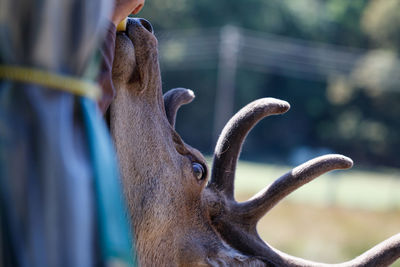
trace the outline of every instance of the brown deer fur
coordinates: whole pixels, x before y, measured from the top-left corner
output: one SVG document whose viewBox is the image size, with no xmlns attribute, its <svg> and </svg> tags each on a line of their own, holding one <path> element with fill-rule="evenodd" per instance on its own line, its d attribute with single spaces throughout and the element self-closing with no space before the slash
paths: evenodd
<svg viewBox="0 0 400 267">
<path fill-rule="evenodd" d="M 133 227 L 136 251 L 141 266 L 324 266 L 323 264 L 308 261 L 287 255 L 273 248 L 260 239 L 256 230 L 256 225 L 259 219 L 283 198 L 299 187 L 326 172 L 335 169 L 344 169 L 353 166 L 350 159 L 340 155 L 328 155 L 314 159 L 294 169 L 280 178 L 252 199 L 239 204 L 233 198 L 235 168 L 242 144 L 247 134 L 257 122 L 268 115 L 285 113 L 289 108 L 288 102 L 270 98 L 259 99 L 246 106 L 232 118 L 222 132 L 215 151 L 212 174 L 208 175 L 209 171 L 205 160 L 201 153 L 184 143 L 174 128 L 176 112 L 180 105 L 190 102 L 194 96 L 190 90 L 179 88 L 162 95 L 160 70 L 158 62 L 157 41 L 148 22 L 142 19 L 129 19 L 126 32 L 117 34 L 115 59 L 113 69 L 113 79 L 117 92 L 115 99 L 111 105 L 110 120 L 110 128 L 118 154 L 123 185 Z M 339 266 L 385 266 L 390 264 L 400 256 L 400 233 L 375 247 L 361 256 Z"/>
</svg>

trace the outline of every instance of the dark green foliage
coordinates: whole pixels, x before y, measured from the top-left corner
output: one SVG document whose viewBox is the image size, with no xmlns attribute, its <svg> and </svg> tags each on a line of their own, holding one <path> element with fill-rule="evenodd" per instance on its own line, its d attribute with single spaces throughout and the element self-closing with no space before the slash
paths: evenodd
<svg viewBox="0 0 400 267">
<path fill-rule="evenodd" d="M 257 125 L 250 134 L 243 148 L 243 157 L 261 161 L 290 161 L 299 149 L 306 148 L 311 153 L 306 155 L 318 154 L 322 149 L 345 154 L 354 159 L 357 166 L 368 165 L 380 165 L 400 167 L 400 158 L 398 154 L 400 147 L 400 83 L 387 87 L 384 82 L 370 84 L 369 82 L 355 76 L 355 72 L 369 67 L 366 63 L 357 65 L 345 73 L 339 73 L 305 76 L 292 73 L 288 75 L 281 70 L 271 69 L 260 71 L 249 65 L 239 63 L 236 74 L 234 111 L 236 111 L 251 101 L 263 97 L 274 97 L 288 101 L 292 107 L 286 115 L 268 118 Z M 329 1 L 315 0 L 274 0 L 270 1 L 254 0 L 243 1 L 233 0 L 204 0 L 200 1 L 178 0 L 149 0 L 140 15 L 151 20 L 157 34 L 164 35 L 177 30 L 197 31 L 203 29 L 205 39 L 211 31 L 217 32 L 220 27 L 228 24 L 251 30 L 310 41 L 314 44 L 323 43 L 337 45 L 339 50 L 344 46 L 357 53 L 379 48 L 389 49 L 397 63 L 398 42 L 400 38 L 398 9 L 389 7 L 398 5 L 396 1 L 374 0 L 333 0 Z M 188 64 L 181 68 L 172 68 L 161 59 L 164 85 L 164 91 L 174 87 L 185 87 L 194 90 L 197 99 L 191 104 L 183 107 L 177 118 L 177 129 L 187 143 L 199 148 L 206 153 L 211 153 L 215 143 L 213 139 L 213 126 L 218 73 L 218 57 L 211 62 L 188 58 Z M 218 56 L 219 44 L 210 45 L 210 41 L 207 49 L 213 49 Z M 382 12 L 372 12 L 379 7 Z M 391 70 L 399 65 L 391 64 Z M 380 77 L 386 77 L 384 71 Z M 378 72 L 372 71 L 373 76 Z"/>
</svg>

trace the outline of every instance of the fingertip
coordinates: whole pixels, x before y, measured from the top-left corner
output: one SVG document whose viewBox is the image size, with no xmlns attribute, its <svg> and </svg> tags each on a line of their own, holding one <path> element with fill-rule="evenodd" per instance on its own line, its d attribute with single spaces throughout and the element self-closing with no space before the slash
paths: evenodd
<svg viewBox="0 0 400 267">
<path fill-rule="evenodd" d="M 132 12 L 131 14 L 134 15 L 138 14 L 141 10 L 143 8 L 143 4 L 139 4 Z"/>
</svg>

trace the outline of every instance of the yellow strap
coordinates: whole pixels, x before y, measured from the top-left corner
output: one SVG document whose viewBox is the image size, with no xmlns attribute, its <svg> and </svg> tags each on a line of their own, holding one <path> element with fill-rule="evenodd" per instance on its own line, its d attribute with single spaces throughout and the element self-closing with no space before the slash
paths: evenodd
<svg viewBox="0 0 400 267">
<path fill-rule="evenodd" d="M 64 91 L 81 96 L 87 97 L 95 100 L 99 99 L 101 95 L 101 91 L 98 85 L 91 81 L 87 81 L 69 76 L 62 75 L 50 72 L 32 68 L 12 66 L 8 66 L 0 65 L 0 79 L 8 79 L 17 81 L 21 82 L 30 83 L 41 85 L 51 89 L 55 89 Z"/>
<path fill-rule="evenodd" d="M 117 32 L 121 32 L 122 30 L 122 32 L 126 31 L 127 21 L 128 18 L 123 19 L 117 26 L 116 29 Z"/>
</svg>

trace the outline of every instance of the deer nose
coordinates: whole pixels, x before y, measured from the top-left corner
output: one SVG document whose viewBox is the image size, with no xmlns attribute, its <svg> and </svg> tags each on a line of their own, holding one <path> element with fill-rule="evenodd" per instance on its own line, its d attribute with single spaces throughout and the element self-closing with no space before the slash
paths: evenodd
<svg viewBox="0 0 400 267">
<path fill-rule="evenodd" d="M 140 17 L 139 21 L 141 25 L 151 33 L 154 33 L 153 28 L 151 24 L 148 20 L 141 18 Z"/>
</svg>

